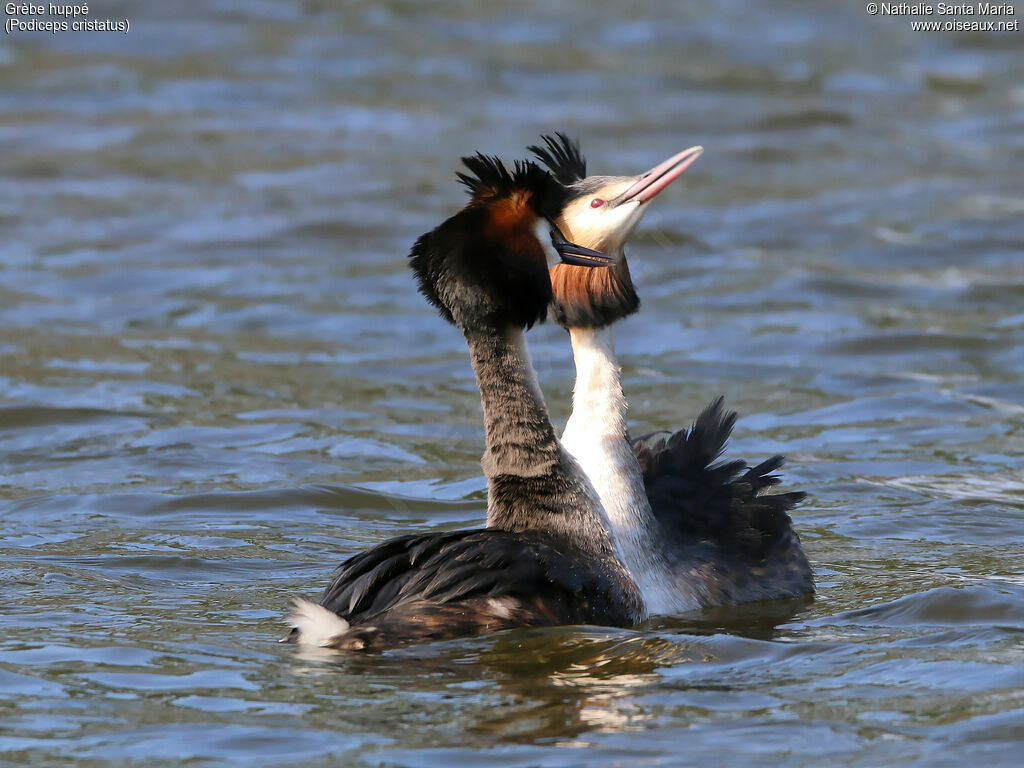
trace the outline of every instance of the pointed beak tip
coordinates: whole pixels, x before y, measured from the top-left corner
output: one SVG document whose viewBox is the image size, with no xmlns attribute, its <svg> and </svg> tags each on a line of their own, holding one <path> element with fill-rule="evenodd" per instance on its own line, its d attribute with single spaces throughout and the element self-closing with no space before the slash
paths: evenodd
<svg viewBox="0 0 1024 768">
<path fill-rule="evenodd" d="M 635 199 L 642 204 L 652 199 L 690 167 L 700 156 L 704 150 L 703 146 L 695 145 L 676 154 L 664 161 L 640 176 L 638 181 L 623 194 L 619 202 L 624 202 Z"/>
</svg>

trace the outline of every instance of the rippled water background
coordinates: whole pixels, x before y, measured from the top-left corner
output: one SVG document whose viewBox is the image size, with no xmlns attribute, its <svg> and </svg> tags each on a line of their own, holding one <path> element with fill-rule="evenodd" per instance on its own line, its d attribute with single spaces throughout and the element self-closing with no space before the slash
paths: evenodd
<svg viewBox="0 0 1024 768">
<path fill-rule="evenodd" d="M 674 3 L 389 2 L 338 9 L 326 2 L 96 3 L 90 18 L 130 18 L 131 33 L 6 36 L 0 49 L 0 564 L 4 587 L 0 647 L 0 761 L 10 764 L 467 765 L 904 765 L 1020 764 L 1024 738 L 1024 34 L 910 33 L 907 19 L 868 17 L 859 2 L 728 2 L 685 9 Z M 409 245 L 465 199 L 452 178 L 458 156 L 477 148 L 514 158 L 544 130 L 578 134 L 596 172 L 634 173 L 695 142 L 708 151 L 658 202 L 634 239 L 630 261 L 645 307 L 616 332 L 636 431 L 684 425 L 718 392 L 743 414 L 729 455 L 788 454 L 787 486 L 811 493 L 795 516 L 821 585 L 811 605 L 759 606 L 653 622 L 636 630 L 578 629 L 520 632 L 354 658 L 305 657 L 275 643 L 288 596 L 317 593 L 342 557 L 395 534 L 478 524 L 484 515 L 479 407 L 462 340 L 416 295 L 404 261 Z M 573 370 L 564 333 L 546 326 L 529 335 L 554 417 L 566 418 Z"/>
</svg>

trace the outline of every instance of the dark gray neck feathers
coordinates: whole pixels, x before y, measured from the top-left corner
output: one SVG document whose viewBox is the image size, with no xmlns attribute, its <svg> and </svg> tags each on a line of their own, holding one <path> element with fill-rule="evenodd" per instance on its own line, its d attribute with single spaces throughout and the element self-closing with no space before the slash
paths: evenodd
<svg viewBox="0 0 1024 768">
<path fill-rule="evenodd" d="M 564 450 L 555 435 L 525 347 L 525 335 L 521 329 L 512 327 L 501 330 L 485 326 L 464 330 L 481 394 L 485 422 L 486 446 L 482 464 L 489 488 L 488 525 L 510 531 L 543 530 L 559 535 L 575 546 L 600 558 L 618 563 L 618 557 L 605 524 L 605 516 L 595 491 L 575 460 Z"/>
</svg>

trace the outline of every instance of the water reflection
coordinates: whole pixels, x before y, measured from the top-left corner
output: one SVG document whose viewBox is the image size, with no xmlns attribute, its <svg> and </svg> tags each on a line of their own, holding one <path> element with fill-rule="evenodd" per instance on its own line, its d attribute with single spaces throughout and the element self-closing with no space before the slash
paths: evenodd
<svg viewBox="0 0 1024 768">
<path fill-rule="evenodd" d="M 651 621 L 641 630 L 550 628 L 510 631 L 487 637 L 399 649 L 379 654 L 343 654 L 327 650 L 296 648 L 294 658 L 311 666 L 297 666 L 296 675 L 315 678 L 326 674 L 372 690 L 400 690 L 412 684 L 418 692 L 432 691 L 445 698 L 470 692 L 501 705 L 461 714 L 468 731 L 496 742 L 547 742 L 571 744 L 575 737 L 592 732 L 636 729 L 658 717 L 642 705 L 643 698 L 665 686 L 664 670 L 688 664 L 727 664 L 754 656 L 767 664 L 774 654 L 768 641 L 812 601 L 794 600 L 718 609 L 685 618 Z M 725 676 L 720 683 L 696 682 L 687 687 L 702 691 L 733 691 Z M 737 649 L 722 632 L 760 641 Z"/>
</svg>

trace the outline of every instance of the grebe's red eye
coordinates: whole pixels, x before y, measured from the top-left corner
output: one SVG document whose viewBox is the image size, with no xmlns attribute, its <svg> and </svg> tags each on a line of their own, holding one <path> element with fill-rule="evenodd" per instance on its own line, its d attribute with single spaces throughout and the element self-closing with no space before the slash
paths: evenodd
<svg viewBox="0 0 1024 768">
<path fill-rule="evenodd" d="M 590 204 L 592 208 L 598 208 L 605 204 L 605 200 L 598 198 L 593 198 Z"/>
</svg>

